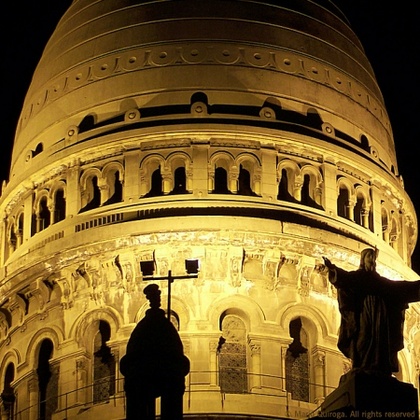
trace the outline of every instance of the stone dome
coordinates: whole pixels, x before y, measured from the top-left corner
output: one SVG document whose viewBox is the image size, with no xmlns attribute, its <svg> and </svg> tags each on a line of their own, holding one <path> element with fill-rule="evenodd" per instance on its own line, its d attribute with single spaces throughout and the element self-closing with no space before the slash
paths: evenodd
<svg viewBox="0 0 420 420">
<path fill-rule="evenodd" d="M 410 269 L 410 258 L 417 239 L 417 216 L 398 174 L 391 128 L 379 87 L 363 48 L 340 11 L 329 0 L 153 0 L 74 0 L 47 44 L 27 94 L 16 133 L 9 182 L 3 186 L 0 204 L 3 221 L 0 227 L 0 372 L 5 387 L 16 395 L 15 417 L 32 418 L 60 416 L 79 420 L 95 418 L 120 419 L 125 417 L 124 379 L 117 368 L 135 324 L 145 315 L 148 305 L 143 292 L 149 281 L 159 284 L 163 307 L 178 329 L 191 365 L 184 405 L 185 413 L 192 419 L 224 414 L 244 419 L 310 417 L 350 366 L 336 348 L 340 317 L 336 291 L 329 283 L 322 256 L 348 271 L 359 267 L 361 249 L 369 247 L 379 250 L 377 269 L 386 278 L 411 280 L 419 277 Z M 406 350 L 401 356 L 401 379 L 411 381 L 416 378 L 420 355 L 411 352 L 420 338 L 415 321 L 419 306 L 407 317 Z M 297 337 L 303 350 L 297 361 L 291 355 Z M 200 273 L 186 276 L 186 264 L 193 260 Z M 154 276 L 143 270 L 144 264 L 155 269 Z M 222 349 L 220 336 L 228 340 Z"/>
<path fill-rule="evenodd" d="M 346 22 L 340 11 L 329 1 L 282 1 L 280 5 L 270 2 L 235 0 L 120 1 L 115 2 L 75 0 L 61 20 L 46 47 L 27 94 L 18 126 L 13 152 L 10 179 L 29 170 L 31 157 L 39 150 L 72 154 L 65 140 L 89 115 L 96 124 L 103 124 L 134 108 L 147 115 L 147 109 L 188 105 L 194 92 L 205 91 L 207 105 L 263 107 L 269 104 L 281 110 L 304 114 L 313 108 L 324 126 L 356 144 L 361 142 L 368 153 L 373 153 L 389 170 L 396 171 L 396 160 L 390 124 L 374 74 L 359 41 Z M 357 120 L 357 127 L 348 125 L 349 120 Z M 277 119 L 287 121 L 288 117 L 278 115 Z M 44 155 L 44 166 L 50 162 Z"/>
</svg>

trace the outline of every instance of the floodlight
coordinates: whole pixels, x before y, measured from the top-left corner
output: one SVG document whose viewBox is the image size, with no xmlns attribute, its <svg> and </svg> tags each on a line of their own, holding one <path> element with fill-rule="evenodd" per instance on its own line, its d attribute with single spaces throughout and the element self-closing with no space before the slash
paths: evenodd
<svg viewBox="0 0 420 420">
<path fill-rule="evenodd" d="M 200 268 L 200 264 L 198 259 L 186 259 L 185 262 L 185 267 L 187 274 L 198 274 Z"/>
<path fill-rule="evenodd" d="M 140 261 L 140 269 L 142 273 L 143 277 L 152 276 L 153 276 L 155 269 L 155 264 L 154 260 L 149 260 L 145 261 Z"/>
</svg>

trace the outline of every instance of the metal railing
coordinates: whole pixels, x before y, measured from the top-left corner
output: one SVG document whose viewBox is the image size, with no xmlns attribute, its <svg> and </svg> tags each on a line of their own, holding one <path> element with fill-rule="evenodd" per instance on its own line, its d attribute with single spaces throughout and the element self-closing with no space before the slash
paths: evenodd
<svg viewBox="0 0 420 420">
<path fill-rule="evenodd" d="M 295 408 L 303 404 L 307 412 L 307 418 L 317 412 L 318 408 L 313 396 L 310 401 L 302 401 L 292 400 L 291 394 L 284 389 L 285 378 L 274 375 L 246 373 L 248 387 L 237 392 L 225 391 L 219 385 L 219 371 L 191 371 L 186 378 L 186 389 L 184 395 L 184 414 L 194 414 L 196 410 L 193 405 L 200 402 L 204 395 L 213 400 L 213 405 L 209 412 L 224 411 L 227 396 L 235 394 L 240 398 L 251 396 L 271 399 L 271 403 L 284 407 L 284 412 L 281 417 L 296 418 L 290 411 L 291 405 Z M 97 381 L 87 385 L 55 396 L 35 404 L 20 408 L 18 398 L 15 399 L 15 406 L 9 419 L 18 420 L 26 420 L 34 418 L 35 412 L 39 416 L 41 404 L 47 405 L 54 398 L 54 404 L 58 407 L 52 415 L 51 419 L 68 419 L 70 414 L 90 409 L 98 405 L 107 403 L 120 408 L 123 415 L 125 414 L 125 394 L 123 390 L 123 384 L 124 378 L 117 378 L 108 377 L 100 380 L 104 384 L 109 384 L 114 379 L 112 388 L 116 391 L 104 398 L 95 398 L 94 388 L 101 384 Z M 318 394 L 325 396 L 335 388 L 313 383 L 309 383 L 312 394 L 318 389 Z M 265 415 L 263 405 L 256 406 L 254 415 Z M 77 395 L 85 395 L 85 399 L 82 403 L 77 401 Z"/>
</svg>

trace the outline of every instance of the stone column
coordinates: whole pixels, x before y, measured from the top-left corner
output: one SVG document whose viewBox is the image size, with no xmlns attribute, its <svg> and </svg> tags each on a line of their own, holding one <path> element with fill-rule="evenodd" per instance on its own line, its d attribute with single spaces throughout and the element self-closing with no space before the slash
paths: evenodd
<svg viewBox="0 0 420 420">
<path fill-rule="evenodd" d="M 100 205 L 103 205 L 109 198 L 109 193 L 110 189 L 108 183 L 107 185 L 107 180 L 101 177 L 101 178 L 98 179 L 98 186 L 100 193 Z"/>
<path fill-rule="evenodd" d="M 81 356 L 76 359 L 76 399 L 78 403 L 83 404 L 88 401 L 88 387 L 87 389 L 88 381 L 88 369 L 89 359 L 85 356 Z"/>
<path fill-rule="evenodd" d="M 213 167 L 209 164 L 207 170 L 208 175 L 207 190 L 209 194 L 214 190 L 215 186 L 215 168 Z"/>
<path fill-rule="evenodd" d="M 293 185 L 293 196 L 296 201 L 301 202 L 302 191 L 303 181 L 301 176 L 300 175 L 295 177 L 295 181 Z"/>
<path fill-rule="evenodd" d="M 164 194 L 168 194 L 172 191 L 173 187 L 173 175 L 171 172 L 170 168 L 164 167 L 165 168 L 161 168 L 162 184 L 163 195 Z"/>
<path fill-rule="evenodd" d="M 327 214 L 333 216 L 337 214 L 337 202 L 338 196 L 337 192 L 336 169 L 336 165 L 332 162 L 326 162 L 322 165 L 322 169 L 324 178 L 324 187 L 323 202 L 323 206 Z"/>
<path fill-rule="evenodd" d="M 138 151 L 124 152 L 125 165 L 124 174 L 124 179 L 123 198 L 124 202 L 128 203 L 137 200 L 140 196 L 140 182 L 139 155 Z M 149 191 L 142 191 L 143 195 Z"/>
<path fill-rule="evenodd" d="M 261 194 L 261 175 L 262 174 L 258 173 L 254 175 L 253 180 L 253 190 L 256 194 L 260 196 Z"/>
<path fill-rule="evenodd" d="M 409 255 L 410 245 L 410 238 L 408 234 L 408 230 L 410 225 L 410 221 L 407 218 L 406 214 L 403 211 L 400 215 L 401 223 L 401 231 L 399 237 L 399 252 L 401 256 L 405 259 Z"/>
<path fill-rule="evenodd" d="M 219 370 L 218 361 L 218 355 L 217 351 L 218 345 L 218 341 L 213 341 L 212 339 L 209 343 L 210 365 L 210 386 L 217 386 L 218 384 L 217 377 L 218 379 L 218 368 Z"/>
<path fill-rule="evenodd" d="M 228 175 L 228 180 L 229 184 L 228 187 L 231 192 L 235 194 L 239 191 L 238 190 L 239 168 L 235 165 L 233 165 L 230 169 L 230 171 Z"/>
<path fill-rule="evenodd" d="M 371 210 L 373 218 L 373 232 L 380 238 L 384 237 L 383 236 L 382 215 L 381 211 L 382 205 L 381 199 L 382 195 L 380 188 L 375 185 L 372 185 L 371 190 L 371 197 L 372 201 Z"/>
<path fill-rule="evenodd" d="M 324 401 L 326 395 L 325 392 L 325 379 L 326 381 L 325 372 L 325 360 L 326 358 L 325 351 L 321 350 L 317 347 L 314 347 L 312 351 L 313 379 L 314 385 L 313 394 L 312 392 L 314 402 L 318 405 Z"/>
<path fill-rule="evenodd" d="M 250 382 L 251 382 L 250 387 L 251 391 L 254 389 L 261 389 L 261 344 L 259 341 L 249 338 L 248 342 L 251 352 L 251 378 Z"/>
<path fill-rule="evenodd" d="M 277 198 L 278 190 L 278 186 L 276 168 L 276 158 L 277 154 L 276 150 L 264 149 L 261 154 L 261 193 L 262 197 L 271 201 L 275 201 Z"/>
<path fill-rule="evenodd" d="M 370 209 L 367 207 L 362 209 L 362 226 L 368 229 L 369 229 L 369 221 Z"/>
<path fill-rule="evenodd" d="M 186 179 L 186 184 L 185 186 L 188 193 L 192 193 L 194 188 L 194 169 L 193 171 L 194 163 L 193 165 L 192 163 L 185 167 Z M 200 189 L 200 192 L 202 195 L 203 189 Z M 207 188 L 205 188 L 204 190 L 205 192 Z"/>
<path fill-rule="evenodd" d="M 66 216 L 68 217 L 76 215 L 79 211 L 81 207 L 81 199 L 80 176 L 80 163 L 76 161 L 73 165 L 68 168 L 67 173 L 66 199 Z"/>
<path fill-rule="evenodd" d="M 108 344 L 111 350 L 111 354 L 113 355 L 114 359 L 114 387 L 113 385 L 114 396 L 120 392 L 124 392 L 123 385 L 123 380 L 122 380 L 119 368 L 120 354 L 119 344 L 115 343 L 108 342 Z"/>
<path fill-rule="evenodd" d="M 286 391 L 286 356 L 289 345 L 292 343 L 293 339 L 288 339 L 290 340 L 281 340 L 283 341 L 280 348 L 281 354 L 280 353 L 281 361 L 280 359 L 281 364 L 280 375 L 281 379 L 280 384 L 281 382 L 281 389 L 282 391 Z"/>
<path fill-rule="evenodd" d="M 0 262 L 1 266 L 4 266 L 4 262 L 8 255 L 6 255 L 7 253 L 7 242 L 6 238 L 7 226 L 7 218 L 2 218 L 0 229 L 0 238 L 2 238 L 0 245 L 1 249 Z"/>
<path fill-rule="evenodd" d="M 355 201 L 351 199 L 350 198 L 346 204 L 346 215 L 349 220 L 354 221 L 354 213 Z"/>
<path fill-rule="evenodd" d="M 28 381 L 29 411 L 29 416 L 28 420 L 37 420 L 39 416 L 38 417 L 39 411 L 39 399 L 38 380 L 35 376 L 35 374 L 32 374 Z"/>
</svg>

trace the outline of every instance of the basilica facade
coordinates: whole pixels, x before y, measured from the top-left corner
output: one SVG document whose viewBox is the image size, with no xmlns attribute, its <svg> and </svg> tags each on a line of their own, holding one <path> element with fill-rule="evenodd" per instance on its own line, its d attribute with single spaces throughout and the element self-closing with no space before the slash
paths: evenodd
<svg viewBox="0 0 420 420">
<path fill-rule="evenodd" d="M 169 317 L 176 326 L 191 364 L 184 396 L 184 415 L 194 419 L 206 415 L 236 415 L 242 418 L 304 418 L 312 415 L 352 365 L 336 348 L 340 320 L 336 292 L 328 281 L 321 257 L 325 256 L 344 269 L 357 269 L 361 250 L 372 246 L 379 250 L 377 271 L 391 279 L 417 280 L 409 261 L 417 240 L 418 221 L 398 168 L 391 126 L 374 73 L 358 39 L 340 11 L 331 2 L 299 0 L 280 6 L 273 1 L 228 0 L 108 1 L 74 0 L 47 44 L 28 91 L 16 131 L 9 180 L 3 183 L 1 194 L 0 293 L 0 382 L 2 418 L 37 419 L 123 419 L 125 414 L 124 383 L 118 368 L 132 330 L 149 306 L 142 289 L 153 281 L 162 289 L 162 308 L 168 307 L 169 275 L 183 277 L 171 283 Z M 414 303 L 406 312 L 404 351 L 400 351 L 397 377 L 418 387 L 420 368 L 420 306 Z M 198 260 L 199 275 L 186 276 L 185 261 Z M 141 262 L 153 262 L 155 278 L 144 274 Z"/>
</svg>

